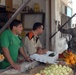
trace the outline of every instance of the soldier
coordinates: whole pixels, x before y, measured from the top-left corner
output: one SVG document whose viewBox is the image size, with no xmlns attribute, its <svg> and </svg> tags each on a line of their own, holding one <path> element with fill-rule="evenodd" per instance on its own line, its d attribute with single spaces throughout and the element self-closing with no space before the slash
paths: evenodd
<svg viewBox="0 0 76 75">
<path fill-rule="evenodd" d="M 62 29 L 64 28 L 60 27 L 60 24 L 58 27 L 59 31 L 66 34 L 70 34 L 72 37 L 70 41 L 68 43 L 68 49 L 72 50 L 73 53 L 76 53 L 76 27 L 74 28 L 66 29 Z"/>
</svg>

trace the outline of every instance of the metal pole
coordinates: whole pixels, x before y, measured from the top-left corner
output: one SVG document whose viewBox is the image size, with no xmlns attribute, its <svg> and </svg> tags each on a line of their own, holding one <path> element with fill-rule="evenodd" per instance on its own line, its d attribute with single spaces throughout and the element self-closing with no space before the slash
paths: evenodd
<svg viewBox="0 0 76 75">
<path fill-rule="evenodd" d="M 8 21 L 2 28 L 0 31 L 0 34 L 6 29 L 15 18 L 24 8 L 31 0 L 28 0 L 24 2 L 18 9 L 12 16 Z"/>
<path fill-rule="evenodd" d="M 71 17 L 70 17 L 68 21 L 67 21 L 62 25 L 61 25 L 60 29 L 68 23 L 76 14 L 76 13 Z M 55 32 L 51 37 L 51 38 L 56 35 L 56 34 L 59 30 Z"/>
</svg>

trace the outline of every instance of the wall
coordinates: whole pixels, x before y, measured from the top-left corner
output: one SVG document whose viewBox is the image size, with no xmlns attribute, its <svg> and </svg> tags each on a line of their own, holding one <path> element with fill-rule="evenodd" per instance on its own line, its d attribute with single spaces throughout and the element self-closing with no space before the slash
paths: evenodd
<svg viewBox="0 0 76 75">
<path fill-rule="evenodd" d="M 22 3 L 22 0 L 13 0 L 13 8 L 19 8 Z"/>
<path fill-rule="evenodd" d="M 52 35 L 56 32 L 55 19 L 55 0 L 51 0 L 51 35 Z M 51 47 L 53 51 L 55 47 L 55 36 L 51 38 L 52 43 L 52 47 Z"/>
<path fill-rule="evenodd" d="M 55 25 L 56 25 L 56 32 L 58 33 L 55 35 L 55 49 L 54 49 L 56 51 L 58 50 L 58 42 L 60 38 L 60 35 L 61 35 L 60 31 L 58 31 L 58 25 L 59 25 L 59 22 L 61 24 L 61 1 L 60 0 L 57 1 L 57 0 L 55 1 Z M 58 31 L 58 32 L 57 31 Z"/>
<path fill-rule="evenodd" d="M 46 0 L 46 16 L 45 23 L 46 35 L 46 49 L 49 50 L 50 50 L 50 38 L 51 29 L 50 26 L 51 28 L 50 23 L 49 20 L 50 22 L 50 16 L 51 18 L 50 13 L 50 9 L 49 11 L 50 7 L 49 8 L 50 4 L 49 6 L 49 0 Z"/>
<path fill-rule="evenodd" d="M 5 0 L 1 0 L 1 4 L 0 2 L 1 5 L 5 5 Z"/>
<path fill-rule="evenodd" d="M 14 8 L 18 9 L 21 5 L 22 4 L 22 0 L 13 0 L 13 8 Z M 18 13 L 17 19 L 21 20 L 19 19 L 21 19 L 21 15 L 19 14 Z"/>
<path fill-rule="evenodd" d="M 51 33 L 53 35 L 54 33 L 56 33 L 52 38 L 51 41 L 52 40 L 52 50 L 57 51 L 58 50 L 58 41 L 60 40 L 61 37 L 61 34 L 60 31 L 58 31 L 58 25 L 61 24 L 61 0 L 52 0 L 52 2 L 51 2 L 51 24 L 52 26 L 51 26 L 51 29 L 52 30 Z M 57 33 L 56 33 L 57 32 Z"/>
<path fill-rule="evenodd" d="M 67 6 L 71 7 L 72 9 L 72 0 L 61 0 L 61 2 L 62 2 Z"/>
</svg>

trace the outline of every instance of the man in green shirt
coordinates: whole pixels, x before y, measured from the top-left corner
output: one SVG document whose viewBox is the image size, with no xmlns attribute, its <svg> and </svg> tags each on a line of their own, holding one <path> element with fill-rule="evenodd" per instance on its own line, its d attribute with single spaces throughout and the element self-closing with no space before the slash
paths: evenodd
<svg viewBox="0 0 76 75">
<path fill-rule="evenodd" d="M 23 49 L 22 44 L 18 36 L 19 35 L 20 35 L 23 28 L 22 25 L 21 21 L 15 19 L 10 25 L 10 29 L 4 31 L 0 36 L 0 53 L 2 53 L 5 57 L 4 61 L 0 62 L 0 69 L 4 69 L 11 65 L 13 68 L 19 70 L 20 68 L 21 67 L 17 64 L 18 52 L 19 50 L 20 52 L 24 57 L 26 60 L 30 61 L 30 60 L 26 55 Z"/>
</svg>

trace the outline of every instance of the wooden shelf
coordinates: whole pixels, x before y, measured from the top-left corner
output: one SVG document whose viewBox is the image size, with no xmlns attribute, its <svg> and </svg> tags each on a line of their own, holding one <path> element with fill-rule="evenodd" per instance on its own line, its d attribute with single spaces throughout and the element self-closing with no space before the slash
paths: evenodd
<svg viewBox="0 0 76 75">
<path fill-rule="evenodd" d="M 24 16 L 29 15 L 27 16 L 32 16 L 30 15 L 35 16 L 37 15 L 38 17 L 38 15 L 41 16 L 42 20 L 41 18 L 41 22 L 42 22 L 44 26 L 45 20 L 45 13 L 43 12 L 33 12 L 29 13 L 31 12 L 25 13 L 27 12 L 21 12 L 21 20 L 24 21 Z M 30 30 L 30 28 L 25 28 L 26 30 Z M 29 20 L 30 22 L 30 17 Z M 27 18 L 26 17 L 26 19 L 27 19 Z"/>
<path fill-rule="evenodd" d="M 46 14 L 43 12 L 33 12 L 29 13 L 31 12 L 25 13 L 27 12 L 20 12 L 23 14 Z"/>
</svg>

